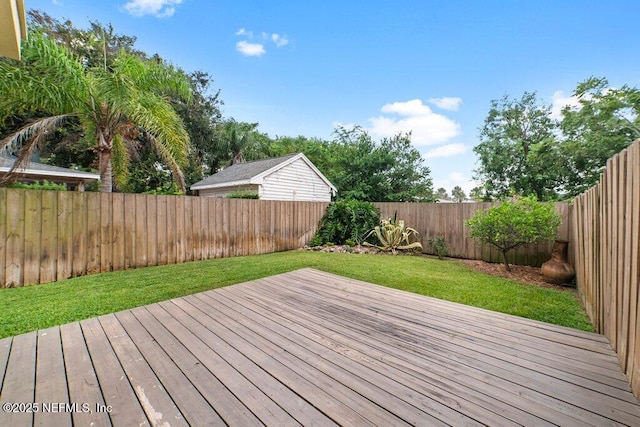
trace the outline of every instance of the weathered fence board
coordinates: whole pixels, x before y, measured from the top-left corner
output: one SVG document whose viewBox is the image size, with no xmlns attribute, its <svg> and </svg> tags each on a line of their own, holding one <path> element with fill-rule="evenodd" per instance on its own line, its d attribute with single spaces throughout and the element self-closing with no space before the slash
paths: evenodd
<svg viewBox="0 0 640 427">
<path fill-rule="evenodd" d="M 17 190 L 11 189 L 6 192 L 6 216 L 6 255 L 5 284 L 7 287 L 20 286 L 23 282 L 24 254 L 24 245 L 25 237 L 24 233 L 25 215 L 25 192 Z"/>
<path fill-rule="evenodd" d="M 575 199 L 572 214 L 572 240 L 578 243 L 574 249 L 573 256 L 579 293 L 586 310 L 597 331 L 607 336 L 618 355 L 621 368 L 625 371 L 636 396 L 640 396 L 640 326 L 639 299 L 640 272 L 639 268 L 640 254 L 640 140 L 609 160 L 598 184 Z"/>
<path fill-rule="evenodd" d="M 315 233 L 318 222 L 326 209 L 327 203 L 302 202 L 287 202 L 113 193 L 109 194 L 6 189 L 0 189 L 0 288 L 50 282 L 92 273 L 185 262 L 210 258 L 263 253 L 297 248 L 307 243 Z"/>
<path fill-rule="evenodd" d="M 7 200 L 7 188 L 0 188 L 0 256 L 0 280 L 3 283 L 8 283 L 5 281 L 6 261 L 6 253 L 7 231 L 7 207 L 6 203 L 2 203 L 2 200 Z"/>
<path fill-rule="evenodd" d="M 24 263 L 23 272 L 24 276 L 23 280 L 26 282 L 35 283 L 39 283 L 40 257 L 41 215 L 41 204 L 40 193 L 30 192 L 25 192 L 25 217 L 24 221 L 25 225 L 24 238 Z"/>
</svg>

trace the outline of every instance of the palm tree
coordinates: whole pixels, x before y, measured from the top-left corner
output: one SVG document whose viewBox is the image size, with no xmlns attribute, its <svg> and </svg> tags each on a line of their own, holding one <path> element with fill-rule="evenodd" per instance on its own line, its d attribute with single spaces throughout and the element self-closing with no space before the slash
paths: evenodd
<svg viewBox="0 0 640 427">
<path fill-rule="evenodd" d="M 65 47 L 58 46 L 52 39 L 34 32 L 23 46 L 21 63 L 4 59 L 0 60 L 0 126 L 12 115 L 31 115 L 37 117 L 11 135 L 0 141 L 0 150 L 10 147 L 19 152 L 13 170 L 27 163 L 33 153 L 59 125 L 73 117 L 79 119 L 86 134 L 95 139 L 101 178 L 101 192 L 112 192 L 114 176 L 119 184 L 125 181 L 129 155 L 136 141 L 145 141 L 153 145 L 172 171 L 174 179 L 182 191 L 186 191 L 181 165 L 185 163 L 189 144 L 189 137 L 179 117 L 170 104 L 169 99 L 188 101 L 192 95 L 187 76 L 157 61 L 144 61 L 133 55 L 120 51 L 111 67 L 86 69 Z"/>
<path fill-rule="evenodd" d="M 228 166 L 244 162 L 246 153 L 251 147 L 254 141 L 253 136 L 258 125 L 257 123 L 252 123 L 238 122 L 233 119 L 230 119 L 219 126 L 216 139 L 216 148 L 222 158 L 229 158 Z"/>
</svg>

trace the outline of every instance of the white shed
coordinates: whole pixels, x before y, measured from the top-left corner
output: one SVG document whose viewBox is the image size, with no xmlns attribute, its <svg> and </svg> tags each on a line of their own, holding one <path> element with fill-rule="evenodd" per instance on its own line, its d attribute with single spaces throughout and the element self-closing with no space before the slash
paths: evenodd
<svg viewBox="0 0 640 427">
<path fill-rule="evenodd" d="M 192 185 L 190 190 L 197 191 L 198 195 L 206 197 L 224 197 L 231 192 L 244 192 L 257 193 L 261 200 L 305 201 L 320 201 L 329 202 L 337 190 L 333 184 L 326 178 L 304 154 L 298 153 L 280 157 L 236 164 L 228 167 Z"/>
</svg>

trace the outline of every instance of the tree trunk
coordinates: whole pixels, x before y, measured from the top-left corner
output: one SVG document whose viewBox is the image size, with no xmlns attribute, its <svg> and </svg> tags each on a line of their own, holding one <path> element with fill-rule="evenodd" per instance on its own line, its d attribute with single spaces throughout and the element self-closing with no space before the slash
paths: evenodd
<svg viewBox="0 0 640 427">
<path fill-rule="evenodd" d="M 107 150 L 101 150 L 99 153 L 99 164 L 101 184 L 100 191 L 106 193 L 112 192 L 113 184 L 113 180 L 111 158 L 111 152 Z"/>
<path fill-rule="evenodd" d="M 99 170 L 101 182 L 101 186 L 100 191 L 103 192 L 108 193 L 112 192 L 113 186 L 113 174 L 111 158 L 112 140 L 109 133 L 99 126 L 97 137 L 97 141 L 99 157 Z"/>
<path fill-rule="evenodd" d="M 503 259 L 503 260 L 505 267 L 506 271 L 511 271 L 511 269 L 507 260 L 507 251 L 502 251 Z"/>
</svg>

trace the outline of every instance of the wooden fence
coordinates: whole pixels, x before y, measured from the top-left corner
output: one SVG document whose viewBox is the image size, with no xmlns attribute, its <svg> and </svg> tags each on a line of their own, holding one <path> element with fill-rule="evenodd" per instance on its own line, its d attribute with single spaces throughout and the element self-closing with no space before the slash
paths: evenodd
<svg viewBox="0 0 640 427">
<path fill-rule="evenodd" d="M 440 203 L 436 204 L 416 203 L 374 203 L 380 209 L 382 218 L 389 218 L 397 211 L 398 218 L 404 220 L 407 225 L 415 229 L 420 233 L 419 238 L 423 246 L 423 251 L 427 253 L 433 253 L 428 244 L 429 239 L 436 236 L 443 236 L 449 247 L 449 255 L 454 257 L 483 260 L 491 262 L 502 262 L 502 254 L 495 247 L 487 244 L 483 245 L 468 237 L 469 231 L 465 223 L 479 210 L 491 208 L 496 203 Z M 550 259 L 553 242 L 548 242 L 521 248 L 508 254 L 508 259 L 511 264 L 538 266 Z M 568 203 L 556 203 L 556 209 L 562 218 L 562 222 L 558 230 L 557 238 L 563 240 L 569 240 L 570 230 L 569 212 L 571 207 Z"/>
<path fill-rule="evenodd" d="M 307 243 L 316 231 L 317 223 L 326 210 L 327 203 L 309 202 L 289 202 L 111 193 L 112 194 L 0 189 L 0 254 L 0 287 L 10 287 L 49 282 L 93 273 L 184 262 L 213 258 L 274 252 L 298 248 Z"/>
<path fill-rule="evenodd" d="M 622 369 L 626 373 L 635 396 L 640 397 L 640 326 L 639 295 L 640 273 L 639 269 L 640 255 L 640 139 L 632 145 L 608 161 L 600 182 L 574 200 L 572 219 L 573 240 L 579 243 L 574 252 L 574 265 L 576 269 L 578 287 L 583 304 L 597 331 L 607 336 L 618 356 Z"/>
</svg>

